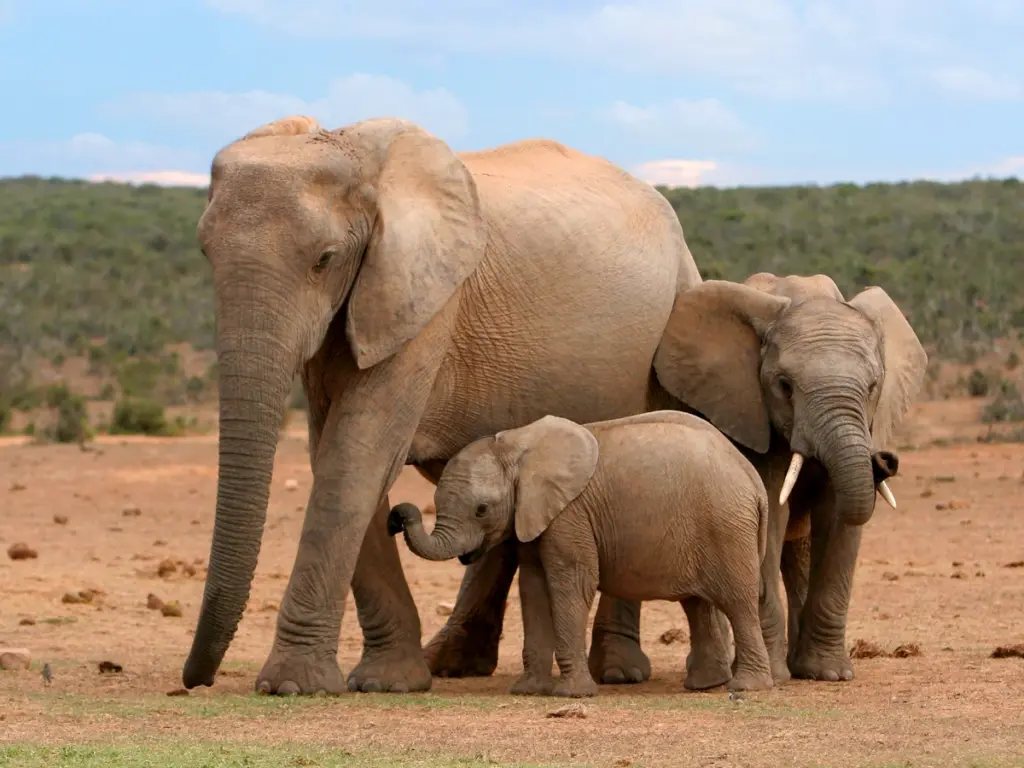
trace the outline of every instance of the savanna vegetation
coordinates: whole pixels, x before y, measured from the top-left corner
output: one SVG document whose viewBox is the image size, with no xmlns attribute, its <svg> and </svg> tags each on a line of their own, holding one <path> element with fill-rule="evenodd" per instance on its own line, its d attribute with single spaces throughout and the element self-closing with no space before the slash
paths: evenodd
<svg viewBox="0 0 1024 768">
<path fill-rule="evenodd" d="M 215 397 L 214 322 L 210 271 L 196 244 L 195 227 L 205 202 L 205 190 L 22 177 L 0 181 L 0 429 L 14 411 L 46 406 L 47 392 L 69 360 L 87 361 L 83 374 L 94 383 L 91 391 L 60 400 L 75 424 L 74 397 L 118 402 L 108 429 L 162 434 L 177 428 L 159 413 L 161 406 L 198 402 Z M 1018 339 L 1024 326 L 1024 186 L 1016 179 L 989 181 L 721 189 L 710 188 L 662 190 L 680 216 L 692 251 L 705 277 L 741 280 L 753 272 L 829 274 L 848 297 L 867 285 L 881 285 L 895 298 L 935 357 L 972 364 L 999 339 Z M 1011 381 L 976 367 L 981 379 L 962 376 L 965 393 L 1010 401 L 989 414 L 996 420 L 1016 415 L 1018 394 Z M 1020 360 L 1006 359 L 1004 369 L 1015 370 Z"/>
</svg>

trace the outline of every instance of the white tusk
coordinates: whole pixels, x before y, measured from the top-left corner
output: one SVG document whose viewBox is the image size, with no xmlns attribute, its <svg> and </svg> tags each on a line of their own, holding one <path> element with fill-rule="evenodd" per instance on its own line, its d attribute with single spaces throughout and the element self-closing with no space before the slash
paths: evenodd
<svg viewBox="0 0 1024 768">
<path fill-rule="evenodd" d="M 798 453 L 794 453 L 780 493 L 779 500 L 780 505 L 785 504 L 797 480 L 804 461 L 804 457 Z"/>
<path fill-rule="evenodd" d="M 878 484 L 877 489 L 879 493 L 884 499 L 893 509 L 897 509 L 896 499 L 884 480 Z"/>
</svg>

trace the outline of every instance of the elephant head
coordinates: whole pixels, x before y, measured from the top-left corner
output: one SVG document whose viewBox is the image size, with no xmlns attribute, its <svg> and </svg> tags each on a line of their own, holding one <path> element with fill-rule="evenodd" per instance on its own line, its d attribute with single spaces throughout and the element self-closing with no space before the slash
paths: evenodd
<svg viewBox="0 0 1024 768">
<path fill-rule="evenodd" d="M 838 517 L 849 525 L 861 525 L 869 520 L 874 510 L 876 486 L 891 504 L 896 504 L 883 480 L 896 472 L 895 456 L 882 450 L 922 385 L 928 357 L 909 323 L 883 289 L 872 286 L 846 302 L 836 284 L 826 276 L 778 278 L 763 272 L 741 284 L 712 280 L 679 295 L 654 361 L 659 382 L 674 396 L 701 413 L 733 440 L 759 453 L 767 452 L 773 428 L 788 441 L 794 456 L 779 499 L 785 503 L 806 457 L 816 458 L 827 472 L 836 497 Z"/>
<path fill-rule="evenodd" d="M 488 550 L 513 535 L 521 542 L 529 542 L 541 535 L 562 510 L 583 492 L 596 470 L 598 459 L 598 444 L 593 434 L 581 425 L 560 417 L 546 416 L 528 425 L 473 442 L 453 458 L 444 469 L 435 492 L 436 522 L 430 534 L 424 532 L 418 509 L 410 504 L 396 505 L 389 516 L 388 528 L 392 536 L 404 528 L 407 545 L 418 556 L 432 560 L 446 560 L 457 556 L 465 566 L 474 562 Z"/>
<path fill-rule="evenodd" d="M 342 343 L 331 354 L 350 354 L 352 371 L 378 365 L 420 332 L 452 298 L 483 254 L 485 231 L 474 181 L 464 164 L 443 142 L 407 121 L 377 118 L 329 132 L 311 118 L 295 116 L 264 125 L 221 150 L 213 160 L 208 203 L 198 225 L 197 238 L 212 268 L 215 297 L 220 406 L 218 483 L 215 526 L 202 608 L 184 676 L 187 682 L 210 684 L 242 616 L 259 553 L 277 441 L 287 397 L 296 373 L 317 353 L 332 327 Z"/>
</svg>

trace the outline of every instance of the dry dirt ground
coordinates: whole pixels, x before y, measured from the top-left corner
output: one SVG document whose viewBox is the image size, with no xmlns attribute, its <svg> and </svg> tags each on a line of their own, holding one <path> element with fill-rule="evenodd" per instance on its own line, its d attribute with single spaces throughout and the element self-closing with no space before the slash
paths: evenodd
<svg viewBox="0 0 1024 768">
<path fill-rule="evenodd" d="M 248 609 L 215 686 L 173 698 L 199 609 L 213 521 L 217 448 L 215 435 L 169 439 L 101 438 L 88 453 L 75 446 L 35 446 L 16 440 L 0 441 L 0 645 L 31 649 L 31 669 L 0 673 L 0 765 L 596 765 L 601 766 L 1024 765 L 1024 658 L 990 659 L 995 647 L 1024 642 L 1024 445 L 1006 443 L 929 445 L 929 433 L 948 442 L 951 430 L 979 431 L 967 406 L 941 402 L 921 407 L 903 436 L 900 475 L 890 483 L 900 503 L 897 512 L 880 503 L 865 533 L 849 621 L 848 642 L 871 641 L 886 650 L 917 643 L 920 656 L 856 660 L 856 680 L 842 685 L 795 681 L 734 704 L 723 690 L 692 694 L 681 689 L 686 638 L 666 646 L 658 639 L 669 629 L 686 626 L 680 607 L 666 603 L 645 604 L 641 639 L 653 662 L 654 678 L 643 686 L 603 687 L 582 718 L 548 718 L 564 701 L 510 697 L 505 692 L 519 672 L 522 627 L 515 585 L 510 599 L 498 671 L 487 679 L 435 680 L 431 693 L 412 695 L 350 694 L 335 698 L 283 699 L 253 695 L 253 681 L 272 640 L 277 607 L 290 571 L 311 479 L 299 420 L 279 447 L 266 533 Z M 463 569 L 455 562 L 436 564 L 418 560 L 400 543 L 401 558 L 422 618 L 425 641 L 444 623 L 443 604 L 453 602 Z M 339 649 L 344 671 L 357 661 L 362 641 L 350 599 Z M 391 498 L 428 503 L 433 488 L 408 471 Z M 149 594 L 181 604 L 180 618 L 146 607 Z M 35 559 L 11 560 L 5 550 L 19 541 L 38 551 Z M 90 602 L 64 602 L 64 594 L 95 590 Z M 102 660 L 121 665 L 121 672 L 99 673 Z M 39 671 L 48 661 L 54 678 L 47 687 Z"/>
</svg>

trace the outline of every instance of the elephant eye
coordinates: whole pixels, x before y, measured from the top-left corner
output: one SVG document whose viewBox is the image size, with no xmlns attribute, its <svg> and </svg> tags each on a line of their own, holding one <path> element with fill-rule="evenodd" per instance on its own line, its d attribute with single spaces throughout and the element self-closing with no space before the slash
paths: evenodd
<svg viewBox="0 0 1024 768">
<path fill-rule="evenodd" d="M 488 504 L 480 504 L 477 508 L 475 513 L 477 518 L 483 517 L 487 514 L 488 508 Z"/>
<path fill-rule="evenodd" d="M 314 267 L 315 272 L 319 273 L 325 270 L 329 264 L 334 254 L 334 252 L 330 250 L 323 252 L 320 256 Z"/>
<path fill-rule="evenodd" d="M 778 387 L 783 396 L 787 399 L 791 398 L 793 393 L 791 381 L 784 377 L 780 377 L 778 380 Z"/>
</svg>

